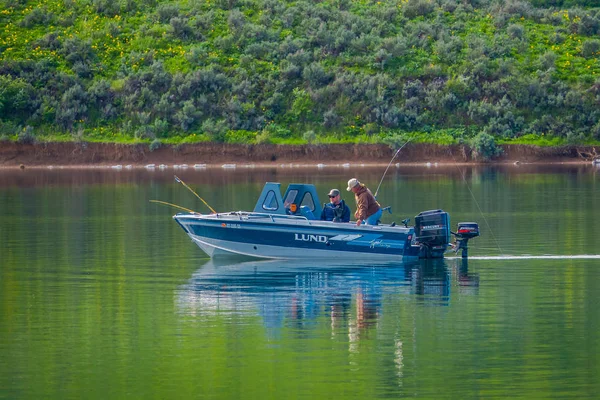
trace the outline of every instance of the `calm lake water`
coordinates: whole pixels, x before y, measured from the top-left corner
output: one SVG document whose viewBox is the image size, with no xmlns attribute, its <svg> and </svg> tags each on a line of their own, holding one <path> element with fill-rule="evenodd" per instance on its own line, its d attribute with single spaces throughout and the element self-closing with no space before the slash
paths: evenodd
<svg viewBox="0 0 600 400">
<path fill-rule="evenodd" d="M 385 214 L 384 222 L 399 221 L 425 210 L 441 208 L 449 212 L 453 221 L 477 221 L 483 235 L 470 243 L 470 261 L 457 259 L 376 265 L 365 259 L 354 265 L 341 266 L 284 261 L 212 262 L 193 244 L 171 218 L 174 209 L 148 202 L 153 198 L 205 212 L 207 208 L 173 178 L 174 171 L 57 170 L 0 171 L 0 399 L 179 398 L 238 399 L 527 398 L 597 399 L 600 392 L 600 169 L 590 166 L 512 166 L 483 168 L 457 167 L 391 167 L 381 187 L 379 201 L 393 207 L 393 215 Z M 384 169 L 317 167 L 310 169 L 211 169 L 174 172 L 218 211 L 251 210 L 265 181 L 314 183 L 323 199 L 330 188 L 345 189 L 345 182 L 355 175 L 375 191 Z M 343 190 L 346 199 L 354 209 L 352 197 Z"/>
</svg>

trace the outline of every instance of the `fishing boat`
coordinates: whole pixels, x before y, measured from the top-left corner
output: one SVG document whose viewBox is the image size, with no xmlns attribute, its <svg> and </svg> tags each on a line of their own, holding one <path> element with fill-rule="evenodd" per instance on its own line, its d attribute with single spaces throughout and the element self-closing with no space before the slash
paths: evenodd
<svg viewBox="0 0 600 400">
<path fill-rule="evenodd" d="M 474 222 L 459 222 L 457 232 L 451 232 L 449 214 L 441 210 L 431 210 L 422 212 L 416 216 L 414 226 L 409 226 L 406 219 L 399 225 L 394 224 L 360 225 L 319 220 L 322 209 L 314 184 L 290 183 L 282 197 L 280 183 L 267 181 L 253 211 L 234 211 L 222 213 L 202 214 L 194 212 L 177 213 L 173 218 L 199 247 L 211 257 L 235 255 L 266 259 L 305 259 L 342 260 L 363 259 L 375 261 L 387 261 L 426 258 L 442 258 L 446 252 L 460 252 L 464 258 L 468 255 L 468 240 L 480 235 L 478 224 Z M 456 238 L 451 244 L 451 235 Z"/>
</svg>

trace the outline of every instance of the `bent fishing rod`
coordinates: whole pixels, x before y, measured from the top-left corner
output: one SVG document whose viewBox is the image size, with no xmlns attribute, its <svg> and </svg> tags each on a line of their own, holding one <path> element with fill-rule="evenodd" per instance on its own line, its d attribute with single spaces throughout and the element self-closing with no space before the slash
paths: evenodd
<svg viewBox="0 0 600 400">
<path fill-rule="evenodd" d="M 212 213 L 217 214 L 217 212 L 202 198 L 184 182 L 178 177 L 175 174 L 174 176 L 175 180 L 179 183 L 180 183 L 189 190 L 199 199 L 209 208 Z"/>
<path fill-rule="evenodd" d="M 197 212 L 192 210 L 175 204 L 162 201 L 158 200 L 149 200 L 149 202 L 154 203 L 160 204 L 168 206 L 182 210 L 186 211 L 191 213 L 198 214 Z"/>
<path fill-rule="evenodd" d="M 380 187 L 389 168 L 396 157 L 399 153 L 412 139 L 408 139 L 394 154 L 387 167 L 380 181 L 374 196 L 376 198 Z"/>
</svg>

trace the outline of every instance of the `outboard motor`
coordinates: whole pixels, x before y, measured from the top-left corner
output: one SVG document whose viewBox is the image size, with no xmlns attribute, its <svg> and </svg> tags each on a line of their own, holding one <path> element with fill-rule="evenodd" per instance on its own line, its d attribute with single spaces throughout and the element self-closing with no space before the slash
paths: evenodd
<svg viewBox="0 0 600 400">
<path fill-rule="evenodd" d="M 450 236 L 449 217 L 447 213 L 440 209 L 436 210 L 425 211 L 418 214 L 415 218 L 415 241 L 419 246 L 419 258 L 441 258 L 448 247 L 450 240 Z"/>
<path fill-rule="evenodd" d="M 477 223 L 471 222 L 459 222 L 457 232 L 450 232 L 455 236 L 456 240 L 455 247 L 455 253 L 458 253 L 459 250 L 462 250 L 462 257 L 464 258 L 468 257 L 468 240 L 479 236 L 479 228 Z"/>
</svg>

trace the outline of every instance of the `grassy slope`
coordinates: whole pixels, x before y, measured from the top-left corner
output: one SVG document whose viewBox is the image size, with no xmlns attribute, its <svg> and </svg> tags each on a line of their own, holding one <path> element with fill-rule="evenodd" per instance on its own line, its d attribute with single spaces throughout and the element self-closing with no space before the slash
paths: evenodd
<svg viewBox="0 0 600 400">
<path fill-rule="evenodd" d="M 171 25 L 157 16 L 157 6 L 133 0 L 135 12 L 127 12 L 123 1 L 120 8 L 100 7 L 111 2 L 91 1 L 6 1 L 0 15 L 0 63 L 29 60 L 34 61 L 49 60 L 57 72 L 74 75 L 73 66 L 59 49 L 45 48 L 36 44 L 52 31 L 60 42 L 74 37 L 90 43 L 97 61 L 93 65 L 93 80 L 107 79 L 113 91 L 120 91 L 129 75 L 150 68 L 149 59 L 162 61 L 166 70 L 171 74 L 186 73 L 208 65 L 218 65 L 224 72 L 240 69 L 252 70 L 255 75 L 272 75 L 283 66 L 270 60 L 253 59 L 249 65 L 241 47 L 223 45 L 221 41 L 231 37 L 230 11 L 222 7 L 223 2 L 186 0 L 170 2 L 179 8 L 179 16 L 189 17 L 190 24 L 199 19 L 203 13 L 212 13 L 211 28 L 203 31 L 204 41 L 182 40 L 173 36 Z M 516 74 L 533 75 L 539 70 L 539 57 L 550 51 L 557 55 L 552 77 L 578 89 L 592 85 L 600 74 L 600 64 L 597 57 L 582 57 L 582 43 L 590 38 L 569 31 L 578 17 L 565 10 L 555 10 L 553 23 L 511 16 L 510 23 L 523 25 L 526 39 L 509 48 L 510 52 L 497 59 L 512 59 L 517 69 Z M 473 67 L 469 62 L 469 55 L 464 46 L 453 62 L 443 61 L 431 43 L 423 48 L 409 48 L 404 56 L 391 59 L 386 68 L 386 74 L 404 82 L 413 77 L 442 75 L 451 80 Z M 477 38 L 493 45 L 508 39 L 505 23 L 500 29 L 491 10 L 475 9 L 466 19 L 458 20 L 454 14 L 446 12 L 416 17 L 407 22 L 415 28 L 420 21 L 437 22 L 450 28 L 453 34 L 467 44 Z M 432 134 L 429 128 L 426 133 L 382 131 L 376 134 L 366 132 L 364 123 L 357 121 L 356 126 L 348 124 L 345 128 L 346 134 L 329 136 L 319 134 L 320 142 L 359 141 L 380 141 L 385 136 L 417 137 L 424 141 L 453 142 L 463 135 L 463 131 L 443 128 Z M 140 136 L 120 133 L 121 120 L 111 124 L 91 123 L 91 118 L 82 130 L 88 140 L 113 141 L 150 140 Z M 377 73 L 370 59 L 364 59 L 348 53 L 324 58 L 321 62 L 332 70 L 358 71 L 369 74 Z M 238 2 L 239 8 L 249 23 L 264 24 L 262 2 Z M 385 7 L 384 2 L 352 1 L 349 11 L 360 17 L 374 15 Z M 191 142 L 209 139 L 200 129 L 190 132 L 175 132 L 164 138 L 164 142 Z M 288 36 L 298 38 L 301 34 L 298 23 L 287 27 L 275 22 L 268 29 L 279 28 L 280 43 Z M 541 139 L 535 134 L 507 141 L 561 144 L 566 138 Z M 297 133 L 279 141 L 294 143 L 305 142 L 301 134 Z M 292 121 L 290 125 L 299 132 L 312 128 Z M 553 39 L 558 29 L 565 33 L 560 44 Z M 330 8 L 334 1 L 323 1 L 314 7 Z M 408 1 L 399 1 L 397 8 L 407 7 Z M 45 131 L 61 131 L 55 127 L 46 126 Z M 389 38 L 399 33 L 399 32 L 384 32 Z M 66 131 L 64 138 L 69 140 L 73 132 Z"/>
</svg>

